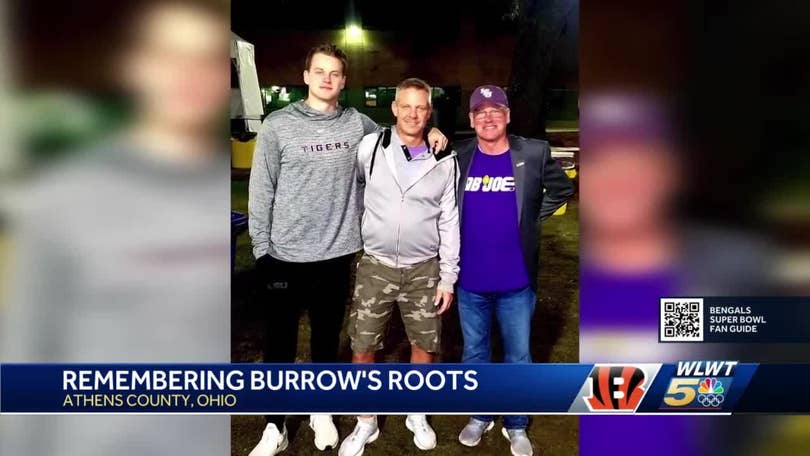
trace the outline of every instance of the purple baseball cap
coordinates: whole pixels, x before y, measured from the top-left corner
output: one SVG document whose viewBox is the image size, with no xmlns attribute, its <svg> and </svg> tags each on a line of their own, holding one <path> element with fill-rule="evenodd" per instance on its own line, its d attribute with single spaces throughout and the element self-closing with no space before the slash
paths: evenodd
<svg viewBox="0 0 810 456">
<path fill-rule="evenodd" d="M 509 105 L 506 93 L 500 87 L 493 85 L 484 85 L 476 88 L 472 93 L 470 100 L 470 112 L 477 110 L 483 103 L 491 103 L 508 108 Z"/>
<path fill-rule="evenodd" d="M 668 143 L 675 140 L 676 128 L 670 106 L 665 100 L 652 94 L 636 92 L 604 91 L 592 93 L 582 97 L 580 101 L 580 125 L 581 133 L 580 142 L 583 147 L 590 147 L 612 141 L 628 141 L 639 142 L 662 141 Z"/>
</svg>

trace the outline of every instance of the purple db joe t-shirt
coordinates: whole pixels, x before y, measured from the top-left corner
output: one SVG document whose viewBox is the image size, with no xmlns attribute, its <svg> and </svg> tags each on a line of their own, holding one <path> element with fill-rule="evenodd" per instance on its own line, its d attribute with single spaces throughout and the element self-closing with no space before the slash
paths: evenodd
<svg viewBox="0 0 810 456">
<path fill-rule="evenodd" d="M 467 291 L 483 293 L 516 290 L 526 287 L 529 283 L 524 263 L 520 241 L 515 184 L 510 150 L 498 155 L 487 155 L 477 149 L 472 161 L 464 189 L 461 229 L 460 272 L 460 286 Z"/>
</svg>

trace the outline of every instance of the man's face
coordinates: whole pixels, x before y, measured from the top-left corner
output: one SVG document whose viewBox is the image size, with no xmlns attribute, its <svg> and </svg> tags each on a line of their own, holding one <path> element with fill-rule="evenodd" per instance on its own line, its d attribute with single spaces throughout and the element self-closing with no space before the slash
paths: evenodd
<svg viewBox="0 0 810 456">
<path fill-rule="evenodd" d="M 392 104 L 392 111 L 397 121 L 397 126 L 399 130 L 406 134 L 416 136 L 421 136 L 424 129 L 431 114 L 430 95 L 424 90 L 416 88 L 408 88 L 400 90 L 396 100 Z"/>
<path fill-rule="evenodd" d="M 581 165 L 588 173 L 588 178 L 581 181 L 580 190 L 580 211 L 590 230 L 617 235 L 629 235 L 652 226 L 669 223 L 667 218 L 676 188 L 677 180 L 675 176 L 677 167 L 669 146 L 662 143 L 652 143 L 627 140 L 606 142 L 587 150 L 588 154 L 583 157 Z"/>
<path fill-rule="evenodd" d="M 331 102 L 336 101 L 345 85 L 346 77 L 342 63 L 340 59 L 320 53 L 317 53 L 313 55 L 309 69 L 305 70 L 303 74 L 305 82 L 309 88 L 309 95 L 323 101 Z"/>
<path fill-rule="evenodd" d="M 137 104 L 144 115 L 156 120 L 169 128 L 185 130 L 199 130 L 219 121 L 227 107 L 230 94 L 228 89 L 230 76 L 227 63 L 229 58 L 227 42 L 229 31 L 226 21 L 208 12 L 181 5 L 166 5 L 158 8 L 147 16 L 142 24 L 135 24 L 140 28 L 138 36 L 124 62 L 121 73 L 127 86 L 135 95 Z"/>
<path fill-rule="evenodd" d="M 502 138 L 506 136 L 506 127 L 510 120 L 510 114 L 509 109 L 503 106 L 490 103 L 485 103 L 469 114 L 470 122 L 471 127 L 475 129 L 478 138 L 488 141 L 494 141 Z"/>
</svg>

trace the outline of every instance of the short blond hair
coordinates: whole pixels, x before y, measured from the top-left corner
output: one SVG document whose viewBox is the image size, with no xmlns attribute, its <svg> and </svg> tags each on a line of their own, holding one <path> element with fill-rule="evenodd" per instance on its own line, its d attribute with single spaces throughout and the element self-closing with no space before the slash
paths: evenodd
<svg viewBox="0 0 810 456">
<path fill-rule="evenodd" d="M 428 93 L 428 101 L 429 105 L 432 105 L 432 87 L 428 83 L 423 80 L 419 78 L 407 78 L 400 83 L 396 88 L 395 99 L 399 99 L 398 98 L 400 91 L 411 88 L 422 90 Z"/>
</svg>

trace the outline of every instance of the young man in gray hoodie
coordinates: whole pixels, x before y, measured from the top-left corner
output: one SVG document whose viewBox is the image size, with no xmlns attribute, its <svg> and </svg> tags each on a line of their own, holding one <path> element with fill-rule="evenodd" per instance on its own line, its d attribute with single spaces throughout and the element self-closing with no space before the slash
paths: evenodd
<svg viewBox="0 0 810 456">
<path fill-rule="evenodd" d="M 344 52 L 332 44 L 324 44 L 311 49 L 306 58 L 303 78 L 308 87 L 308 98 L 267 115 L 259 134 L 253 159 L 249 188 L 249 229 L 258 270 L 274 296 L 267 306 L 264 362 L 290 363 L 295 361 L 299 318 L 306 309 L 310 318 L 312 362 L 336 362 L 339 341 L 350 285 L 350 269 L 353 258 L 362 246 L 360 234 L 361 190 L 356 177 L 357 147 L 363 137 L 379 129 L 373 121 L 353 108 L 338 106 L 338 98 L 346 82 L 347 58 Z M 261 440 L 249 456 L 270 456 L 284 450 L 288 444 L 284 416 L 268 416 L 266 427 Z M 312 415 L 309 424 L 315 433 L 315 446 L 321 450 L 338 444 L 337 430 L 330 415 Z M 443 147 L 447 139 L 436 130 L 431 132 L 430 142 Z"/>
<path fill-rule="evenodd" d="M 411 78 L 404 81 L 398 86 L 392 110 L 396 119 L 395 128 L 366 136 L 360 144 L 358 154 L 359 177 L 365 186 L 362 231 L 364 253 L 357 267 L 355 291 L 348 328 L 355 363 L 373 363 L 376 351 L 382 348 L 382 339 L 394 305 L 398 304 L 411 347 L 411 363 L 430 363 L 440 348 L 441 316 L 453 302 L 453 289 L 458 273 L 459 249 L 459 224 L 456 200 L 456 179 L 458 175 L 454 152 L 431 153 L 424 139 L 424 130 L 431 113 L 431 87 L 421 79 Z M 372 442 L 380 435 L 375 416 L 360 416 L 353 432 L 341 444 L 339 456 L 360 456 L 366 444 Z M 414 434 L 414 443 L 421 451 L 436 447 L 436 435 L 423 415 L 408 415 L 405 426 Z"/>
</svg>

